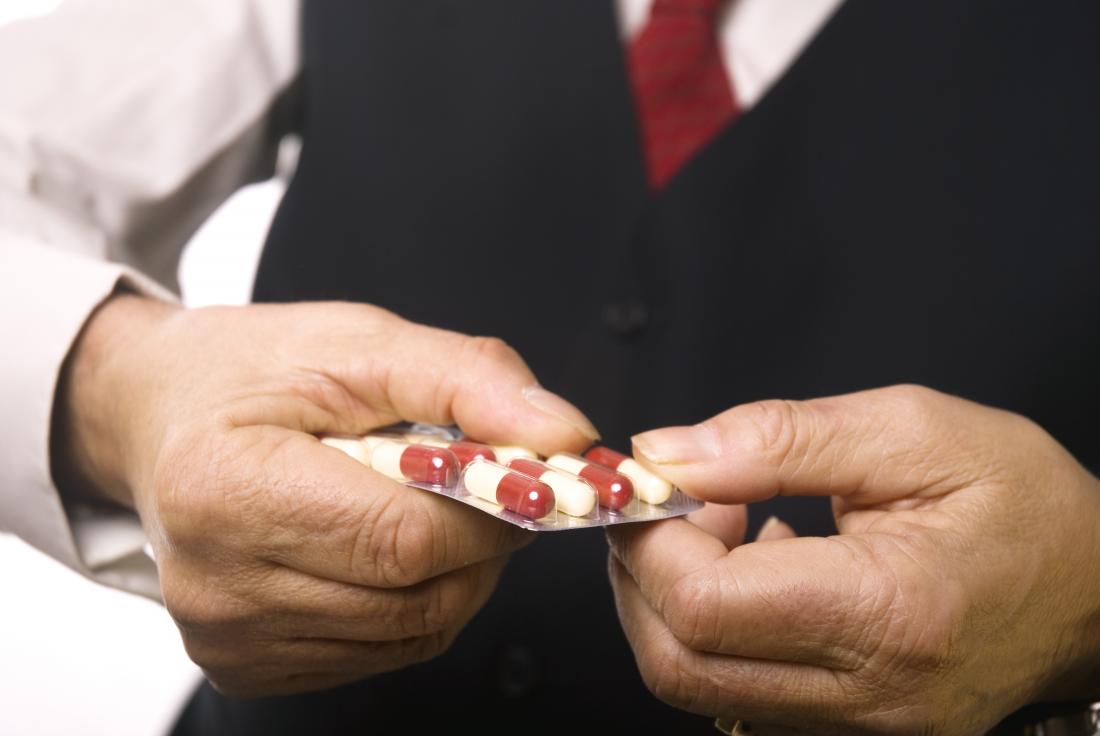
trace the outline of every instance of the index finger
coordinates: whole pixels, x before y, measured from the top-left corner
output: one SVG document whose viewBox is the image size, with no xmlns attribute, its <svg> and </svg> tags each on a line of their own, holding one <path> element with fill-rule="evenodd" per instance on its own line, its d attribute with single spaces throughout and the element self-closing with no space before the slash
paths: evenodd
<svg viewBox="0 0 1100 736">
<path fill-rule="evenodd" d="M 277 427 L 249 427 L 232 430 L 238 436 L 228 444 L 244 449 L 223 468 L 222 486 L 231 490 L 224 500 L 234 506 L 232 517 L 245 520 L 245 532 L 236 545 L 260 551 L 261 557 L 321 578 L 374 587 L 406 587 L 457 569 L 508 554 L 534 539 L 532 534 L 462 504 L 418 489 L 405 487 L 367 468 L 341 452 L 324 446 L 312 436 Z"/>
<path fill-rule="evenodd" d="M 855 667 L 881 619 L 878 607 L 890 601 L 891 589 L 879 583 L 878 568 L 851 546 L 835 539 L 806 538 L 747 544 L 726 553 L 720 542 L 684 520 L 670 520 L 639 529 L 620 528 L 611 533 L 613 552 L 637 583 L 641 593 L 681 643 L 696 651 L 816 665 L 845 670 Z"/>
<path fill-rule="evenodd" d="M 637 582 L 645 597 L 657 612 L 663 615 L 679 585 L 697 575 L 702 578 L 711 574 L 717 562 L 725 557 L 729 550 L 722 541 L 683 519 L 671 519 L 650 523 L 616 525 L 607 528 L 608 541 L 612 552 Z"/>
<path fill-rule="evenodd" d="M 456 423 L 470 436 L 485 443 L 522 445 L 547 456 L 560 451 L 581 451 L 600 436 L 586 416 L 568 401 L 543 388 L 519 354 L 499 338 L 477 337 L 412 323 L 382 310 L 356 305 L 356 309 L 374 317 L 372 328 L 345 341 L 327 340 L 317 347 L 325 369 L 336 371 L 356 398 L 370 407 L 373 426 L 402 420 L 440 424 Z M 352 432 L 374 428 L 370 426 L 326 430 Z"/>
</svg>

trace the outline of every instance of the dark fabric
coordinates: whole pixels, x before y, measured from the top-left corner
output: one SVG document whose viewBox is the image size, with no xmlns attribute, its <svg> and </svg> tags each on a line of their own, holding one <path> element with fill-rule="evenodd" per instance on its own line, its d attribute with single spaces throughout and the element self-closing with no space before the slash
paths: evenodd
<svg viewBox="0 0 1100 736">
<path fill-rule="evenodd" d="M 382 305 L 415 320 L 509 340 L 546 384 L 588 411 L 613 446 L 627 447 L 629 433 L 661 425 L 693 422 L 741 402 L 770 397 L 802 398 L 912 381 L 1024 413 L 1042 424 L 1094 468 L 1100 451 L 1092 421 L 1100 407 L 1096 378 L 1100 373 L 1100 83 L 1100 4 L 1083 0 L 929 0 L 917 4 L 849 0 L 778 85 L 688 165 L 657 199 L 647 195 L 611 0 L 328 0 L 306 4 L 305 144 L 301 164 L 273 226 L 255 287 L 258 300 L 353 299 Z M 517 555 L 492 600 L 445 657 L 323 695 L 231 704 L 205 692 L 180 725 L 208 716 L 201 733 L 287 733 L 307 730 L 417 733 L 467 725 L 482 733 L 560 732 L 597 725 L 623 733 L 707 733 L 707 719 L 675 713 L 645 693 L 619 629 L 606 580 L 604 539 L 596 533 L 552 535 Z M 752 511 L 756 521 L 777 510 L 802 533 L 829 533 L 831 524 L 824 501 L 783 499 Z"/>
</svg>

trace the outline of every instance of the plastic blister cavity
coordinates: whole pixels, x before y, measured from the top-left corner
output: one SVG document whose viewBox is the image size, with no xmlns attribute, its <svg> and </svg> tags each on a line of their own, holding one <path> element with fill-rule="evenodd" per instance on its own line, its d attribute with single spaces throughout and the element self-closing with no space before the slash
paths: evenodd
<svg viewBox="0 0 1100 736">
<path fill-rule="evenodd" d="M 485 460 L 477 460 L 469 465 L 463 473 L 457 497 L 461 499 L 463 493 L 496 507 L 490 512 L 500 515 L 502 509 L 521 518 L 517 521 L 522 524 L 527 521 L 540 521 L 552 525 L 556 523 L 556 497 L 553 489 L 547 484 L 533 477 L 510 469 L 497 463 Z"/>
<path fill-rule="evenodd" d="M 324 437 L 321 442 L 340 450 L 384 475 L 407 485 L 454 499 L 521 527 L 535 531 L 558 531 L 664 519 L 684 515 L 704 506 L 626 456 L 606 448 L 593 448 L 583 457 L 559 453 L 542 462 L 536 453 L 526 448 L 473 442 L 453 428 L 416 425 L 387 429 L 359 437 Z"/>
<path fill-rule="evenodd" d="M 405 433 L 404 438 L 407 442 L 449 449 L 456 456 L 462 468 L 464 468 L 476 459 L 483 459 L 496 462 L 498 459 L 495 451 L 491 446 L 466 440 L 446 438 L 436 434 L 414 433 Z"/>
<path fill-rule="evenodd" d="M 457 481 L 461 465 L 454 453 L 444 448 L 386 440 L 375 444 L 370 451 L 369 465 L 373 469 L 399 482 L 420 484 L 435 488 L 452 488 Z"/>
<path fill-rule="evenodd" d="M 553 467 L 540 461 L 518 456 L 508 463 L 508 468 L 537 479 L 549 485 L 555 494 L 559 513 L 575 518 L 593 521 L 598 519 L 597 491 L 590 482 L 573 474 Z"/>
<path fill-rule="evenodd" d="M 584 458 L 589 461 L 612 469 L 630 479 L 634 487 L 635 493 L 639 500 L 648 504 L 659 505 L 668 501 L 674 488 L 670 482 L 653 473 L 628 456 L 606 447 L 598 446 L 586 451 Z"/>
<path fill-rule="evenodd" d="M 629 478 L 608 468 L 574 455 L 560 453 L 549 457 L 546 463 L 553 467 L 573 474 L 591 483 L 597 491 L 598 503 L 608 514 L 635 515 L 638 511 L 638 504 L 635 494 L 633 484 Z"/>
</svg>

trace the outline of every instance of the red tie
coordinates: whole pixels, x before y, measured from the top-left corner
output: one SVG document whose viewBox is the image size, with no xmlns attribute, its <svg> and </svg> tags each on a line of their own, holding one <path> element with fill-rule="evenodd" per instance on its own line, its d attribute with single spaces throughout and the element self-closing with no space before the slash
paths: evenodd
<svg viewBox="0 0 1100 736">
<path fill-rule="evenodd" d="M 652 189 L 659 190 L 717 133 L 737 117 L 739 111 L 723 61 L 717 33 L 718 16 L 726 0 L 655 0 L 648 23 L 629 47 L 629 65 L 649 181 Z"/>
</svg>

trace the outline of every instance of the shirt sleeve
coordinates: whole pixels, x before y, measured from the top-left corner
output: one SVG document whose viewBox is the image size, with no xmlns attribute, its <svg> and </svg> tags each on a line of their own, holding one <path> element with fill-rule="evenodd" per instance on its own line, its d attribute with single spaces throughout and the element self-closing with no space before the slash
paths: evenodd
<svg viewBox="0 0 1100 736">
<path fill-rule="evenodd" d="M 0 531 L 12 532 L 40 550 L 89 577 L 150 597 L 160 596 L 154 564 L 144 553 L 145 541 L 137 516 L 129 512 L 96 510 L 77 504 L 64 505 L 50 474 L 50 420 L 56 386 L 64 359 L 90 313 L 120 285 L 157 298 L 172 299 L 173 295 L 154 282 L 124 266 L 48 248 L 18 234 L 0 229 L 0 342 L 8 357 L 0 366 L 3 420 L 0 424 Z"/>
<path fill-rule="evenodd" d="M 55 14 L 0 27 L 0 68 L 20 72 L 0 74 L 0 341 L 5 359 L 0 362 L 0 530 L 11 531 L 49 555 L 100 582 L 156 598 L 160 589 L 135 515 L 84 508 L 62 499 L 50 475 L 49 440 L 53 400 L 62 364 L 88 316 L 120 286 L 157 298 L 174 299 L 178 261 L 183 245 L 212 210 L 240 186 L 271 175 L 298 71 L 298 0 L 178 0 L 168 4 L 134 0 L 67 0 Z"/>
</svg>

